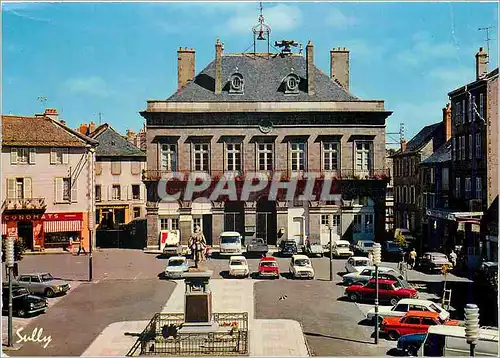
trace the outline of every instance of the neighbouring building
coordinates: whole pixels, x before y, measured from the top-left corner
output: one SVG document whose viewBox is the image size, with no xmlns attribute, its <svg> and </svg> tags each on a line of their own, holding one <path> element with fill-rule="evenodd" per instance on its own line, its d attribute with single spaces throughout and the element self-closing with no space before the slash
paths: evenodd
<svg viewBox="0 0 500 358">
<path fill-rule="evenodd" d="M 329 236 L 328 221 L 333 223 L 334 239 L 342 238 L 355 242 L 359 239 L 373 239 L 384 235 L 386 188 L 388 177 L 385 167 L 385 142 L 386 120 L 392 112 L 385 109 L 383 100 L 361 100 L 349 91 L 349 51 L 344 48 L 330 50 L 330 77 L 316 67 L 314 61 L 314 46 L 310 40 L 304 54 L 291 51 L 292 41 L 282 41 L 283 52 L 279 53 L 223 53 L 223 44 L 218 39 L 215 45 L 215 59 L 196 75 L 194 49 L 182 48 L 178 49 L 178 90 L 166 100 L 148 100 L 146 109 L 140 114 L 146 119 L 147 155 L 147 169 L 143 179 L 147 186 L 148 247 L 159 247 L 159 230 L 180 229 L 182 243 L 186 243 L 195 225 L 200 225 L 209 245 L 219 245 L 219 235 L 224 231 L 238 231 L 244 236 L 256 235 L 266 239 L 269 245 L 276 245 L 280 238 L 295 239 L 300 245 L 306 235 L 325 244 Z M 342 203 L 335 202 L 286 200 L 283 196 L 271 201 L 267 197 L 241 201 L 196 199 L 191 201 L 162 202 L 158 195 L 158 183 L 172 172 L 205 172 L 215 179 L 228 174 L 242 179 L 249 172 L 260 172 L 270 176 L 279 171 L 284 182 L 295 176 L 303 181 L 305 172 L 316 172 L 320 178 L 334 178 L 334 192 L 342 195 Z"/>
<path fill-rule="evenodd" d="M 2 116 L 2 235 L 12 234 L 23 239 L 25 246 L 28 250 L 61 249 L 67 248 L 71 236 L 75 241 L 81 240 L 85 247 L 89 248 L 89 235 L 93 229 L 93 217 L 91 205 L 92 191 L 92 176 L 96 141 L 66 126 L 65 122 L 59 119 L 56 109 L 47 109 L 44 114 L 31 117 L 6 115 Z"/>
<path fill-rule="evenodd" d="M 123 137 L 128 141 L 140 149 L 145 152 L 147 148 L 145 127 L 144 129 L 143 127 L 137 134 L 132 130 L 131 129 L 127 129 L 126 135 Z"/>
<path fill-rule="evenodd" d="M 451 196 L 448 209 L 428 210 L 428 217 L 445 221 L 449 235 L 444 237 L 444 244 L 448 249 L 458 245 L 463 247 L 470 267 L 477 267 L 482 259 L 498 261 L 498 68 L 488 73 L 488 55 L 481 47 L 476 55 L 476 80 L 454 90 L 449 93 L 452 113 L 452 139 L 450 171 Z"/>
<path fill-rule="evenodd" d="M 449 108 L 443 112 L 443 121 L 425 126 L 409 142 L 401 141 L 401 148 L 392 156 L 393 160 L 394 188 L 394 227 L 401 228 L 409 229 L 421 244 L 422 238 L 424 219 L 421 209 L 422 197 L 422 192 L 418 168 L 419 164 L 430 156 L 451 137 L 451 118 L 448 114 L 450 109 Z M 434 184 L 434 175 L 431 175 L 429 180 Z"/>
<path fill-rule="evenodd" d="M 393 180 L 394 182 L 393 173 L 393 161 L 392 156 L 396 153 L 395 149 L 390 148 L 386 150 L 385 167 L 388 171 L 388 173 L 390 180 L 387 185 L 386 194 L 386 202 L 385 229 L 388 233 L 394 229 L 394 191 Z"/>
</svg>

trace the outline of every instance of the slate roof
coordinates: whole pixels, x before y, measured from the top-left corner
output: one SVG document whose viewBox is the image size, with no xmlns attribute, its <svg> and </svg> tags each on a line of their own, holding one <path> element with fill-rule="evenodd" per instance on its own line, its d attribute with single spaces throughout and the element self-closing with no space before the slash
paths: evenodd
<svg viewBox="0 0 500 358">
<path fill-rule="evenodd" d="M 444 144 L 440 147 L 430 156 L 420 163 L 420 164 L 425 165 L 429 165 L 441 163 L 450 162 L 451 160 L 451 140 L 450 140 Z"/>
<path fill-rule="evenodd" d="M 406 145 L 406 150 L 402 154 L 401 149 L 397 151 L 394 155 L 395 156 L 403 154 L 409 154 L 417 151 L 427 144 L 432 138 L 442 136 L 444 135 L 444 126 L 443 122 L 439 122 L 423 127 Z"/>
<path fill-rule="evenodd" d="M 359 101 L 360 99 L 350 93 L 315 66 L 313 71 L 314 83 L 314 94 L 310 96 L 307 92 L 306 65 L 306 57 L 297 54 L 283 57 L 273 54 L 269 57 L 265 55 L 243 54 L 227 54 L 222 56 L 222 70 L 223 88 L 221 94 L 215 94 L 215 60 L 208 64 L 193 80 L 179 89 L 166 100 L 172 102 L 208 102 L 212 101 L 241 102 L 291 102 L 304 101 L 308 102 L 317 101 Z M 229 94 L 229 77 L 236 72 L 240 73 L 244 80 L 244 94 Z M 298 94 L 284 94 L 284 78 L 292 73 L 297 74 L 300 78 Z"/>
<path fill-rule="evenodd" d="M 7 146 L 38 147 L 85 147 L 87 144 L 96 145 L 96 141 L 72 129 L 53 119 L 43 116 L 30 117 L 20 116 L 2 115 L 2 145 Z"/>
<path fill-rule="evenodd" d="M 95 131 L 90 134 L 90 137 L 98 141 L 99 145 L 96 149 L 96 157 L 142 157 L 146 160 L 146 153 L 142 151 L 124 138 L 107 123 L 98 127 Z"/>
</svg>

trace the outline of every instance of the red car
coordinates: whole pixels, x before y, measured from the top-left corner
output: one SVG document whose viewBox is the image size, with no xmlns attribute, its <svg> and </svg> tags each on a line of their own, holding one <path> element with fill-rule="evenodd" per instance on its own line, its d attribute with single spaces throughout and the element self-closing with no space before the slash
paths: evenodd
<svg viewBox="0 0 500 358">
<path fill-rule="evenodd" d="M 394 306 L 400 299 L 407 298 L 418 298 L 418 290 L 411 288 L 403 288 L 398 281 L 386 279 L 379 279 L 379 302 L 387 302 Z M 356 302 L 366 300 L 374 300 L 376 293 L 375 279 L 370 279 L 369 282 L 364 285 L 352 285 L 346 288 L 345 295 L 349 297 L 350 300 Z"/>
<path fill-rule="evenodd" d="M 426 333 L 431 325 L 444 325 L 457 326 L 459 325 L 459 321 L 448 319 L 444 320 L 439 317 L 439 313 L 427 311 L 408 311 L 404 317 L 386 317 L 382 322 L 381 327 L 381 331 L 386 333 L 389 339 L 394 340 L 398 339 L 401 336 L 409 334 Z"/>
<path fill-rule="evenodd" d="M 259 277 L 266 277 L 279 278 L 279 268 L 277 260 L 273 257 L 264 257 L 259 261 L 258 274 L 259 272 Z"/>
</svg>

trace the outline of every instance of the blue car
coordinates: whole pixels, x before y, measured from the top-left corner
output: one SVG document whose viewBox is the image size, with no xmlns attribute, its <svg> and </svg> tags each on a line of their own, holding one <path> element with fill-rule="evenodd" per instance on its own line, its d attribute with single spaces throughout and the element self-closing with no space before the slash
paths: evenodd
<svg viewBox="0 0 500 358">
<path fill-rule="evenodd" d="M 410 334 L 402 336 L 398 339 L 397 344 L 397 349 L 403 353 L 408 356 L 417 356 L 418 351 L 425 340 L 428 333 L 418 333 L 416 334 Z"/>
</svg>

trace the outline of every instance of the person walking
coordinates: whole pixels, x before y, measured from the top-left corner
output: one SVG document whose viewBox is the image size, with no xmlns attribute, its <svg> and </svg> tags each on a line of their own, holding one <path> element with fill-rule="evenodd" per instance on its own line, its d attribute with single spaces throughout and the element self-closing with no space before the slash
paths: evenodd
<svg viewBox="0 0 500 358">
<path fill-rule="evenodd" d="M 450 261 L 452 264 L 453 268 L 455 268 L 457 264 L 457 255 L 453 249 L 452 249 L 449 255 Z"/>
<path fill-rule="evenodd" d="M 82 242 L 83 241 L 81 237 L 78 244 L 79 245 L 78 248 L 79 246 L 77 254 L 79 256 L 82 250 L 85 255 L 87 254 L 87 253 Z"/>
<path fill-rule="evenodd" d="M 411 269 L 413 269 L 415 266 L 416 259 L 417 257 L 417 253 L 415 249 L 416 248 L 412 248 L 409 255 L 409 264 Z"/>
<path fill-rule="evenodd" d="M 69 242 L 69 243 L 67 247 L 67 251 L 71 253 L 73 256 L 74 254 L 73 246 L 74 240 L 72 236 L 71 237 L 70 235 Z"/>
</svg>

